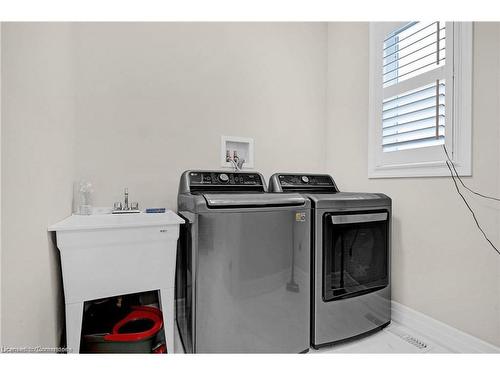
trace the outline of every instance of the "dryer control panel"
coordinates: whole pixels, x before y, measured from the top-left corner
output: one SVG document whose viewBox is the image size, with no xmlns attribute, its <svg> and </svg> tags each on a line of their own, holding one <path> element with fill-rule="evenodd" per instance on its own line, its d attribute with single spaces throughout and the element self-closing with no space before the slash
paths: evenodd
<svg viewBox="0 0 500 375">
<path fill-rule="evenodd" d="M 272 192 L 295 191 L 320 192 L 337 192 L 339 191 L 333 179 L 330 175 L 304 174 L 291 174 L 277 173 L 270 178 L 269 191 Z"/>
</svg>

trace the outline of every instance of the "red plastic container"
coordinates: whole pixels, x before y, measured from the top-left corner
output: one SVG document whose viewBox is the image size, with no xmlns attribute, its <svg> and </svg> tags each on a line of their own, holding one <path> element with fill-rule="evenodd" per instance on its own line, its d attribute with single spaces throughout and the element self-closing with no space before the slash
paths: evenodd
<svg viewBox="0 0 500 375">
<path fill-rule="evenodd" d="M 84 335 L 83 342 L 85 348 L 85 352 L 92 353 L 152 353 L 154 348 L 158 346 L 158 337 L 163 327 L 163 320 L 162 313 L 159 309 L 148 306 L 133 306 L 132 311 L 121 320 L 114 325 L 111 333 L 94 334 Z"/>
</svg>

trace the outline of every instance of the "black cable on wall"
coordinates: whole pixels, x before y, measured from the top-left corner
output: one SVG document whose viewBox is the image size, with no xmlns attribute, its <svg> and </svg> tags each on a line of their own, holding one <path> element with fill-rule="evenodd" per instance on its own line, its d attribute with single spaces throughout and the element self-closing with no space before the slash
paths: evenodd
<svg viewBox="0 0 500 375">
<path fill-rule="evenodd" d="M 465 197 L 460 190 L 456 179 L 458 179 L 464 188 L 474 194 L 483 198 L 500 201 L 500 199 L 495 197 L 488 196 L 477 192 L 467 187 L 460 177 L 451 158 L 450 157 L 444 144 L 443 146 L 447 159 L 446 164 L 449 170 L 454 184 L 457 192 L 464 202 L 466 206 L 471 213 L 476 225 L 486 240 L 495 251 L 500 255 L 500 251 L 499 250 L 488 237 L 484 230 L 482 228 L 473 210 L 468 202 Z"/>
</svg>

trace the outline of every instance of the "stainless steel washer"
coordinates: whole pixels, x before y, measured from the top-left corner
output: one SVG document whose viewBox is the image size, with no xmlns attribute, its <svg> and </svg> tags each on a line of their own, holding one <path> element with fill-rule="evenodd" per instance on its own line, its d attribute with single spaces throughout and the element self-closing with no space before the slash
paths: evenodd
<svg viewBox="0 0 500 375">
<path fill-rule="evenodd" d="M 311 306 L 311 346 L 317 348 L 359 337 L 381 329 L 390 323 L 391 316 L 390 303 L 391 299 L 390 278 L 391 199 L 383 194 L 339 192 L 331 175 L 304 175 L 277 173 L 270 178 L 269 191 L 279 193 L 298 192 L 310 200 L 312 213 L 311 240 L 312 257 L 311 262 L 312 271 Z"/>
<path fill-rule="evenodd" d="M 176 270 L 176 317 L 181 339 L 186 353 L 232 353 L 269 352 L 297 353 L 309 350 L 310 289 L 310 202 L 299 194 L 267 194 L 263 177 L 258 173 L 239 172 L 235 173 L 212 171 L 187 171 L 181 176 L 178 199 L 178 210 L 188 223 L 181 229 Z"/>
</svg>

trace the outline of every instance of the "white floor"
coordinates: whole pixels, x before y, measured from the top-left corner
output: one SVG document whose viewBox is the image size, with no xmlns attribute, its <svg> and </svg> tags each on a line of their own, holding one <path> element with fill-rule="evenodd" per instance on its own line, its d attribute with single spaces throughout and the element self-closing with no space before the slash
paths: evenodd
<svg viewBox="0 0 500 375">
<path fill-rule="evenodd" d="M 323 348 L 317 350 L 311 349 L 309 353 L 316 354 L 345 353 L 448 353 L 450 351 L 433 341 L 410 329 L 395 322 L 391 322 L 391 324 L 382 330 L 366 337 L 345 343 Z M 175 335 L 175 353 L 183 353 L 182 346 L 176 326 Z"/>
<path fill-rule="evenodd" d="M 410 329 L 395 322 L 391 322 L 391 324 L 382 330 L 366 337 L 345 343 L 323 348 L 319 350 L 311 349 L 310 353 L 328 354 L 331 353 L 449 353 L 450 351 L 433 341 Z"/>
</svg>

